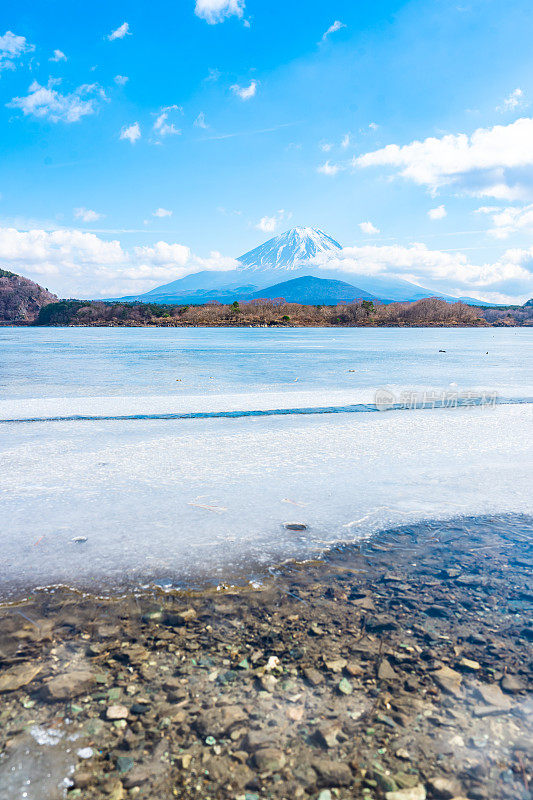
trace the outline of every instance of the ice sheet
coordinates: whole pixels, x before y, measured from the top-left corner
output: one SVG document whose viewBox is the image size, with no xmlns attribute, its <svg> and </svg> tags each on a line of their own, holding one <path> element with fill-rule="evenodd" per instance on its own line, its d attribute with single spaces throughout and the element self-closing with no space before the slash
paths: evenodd
<svg viewBox="0 0 533 800">
<path fill-rule="evenodd" d="M 483 408 L 390 412 L 386 414 L 342 414 L 332 417 L 288 417 L 209 420 L 35 423 L 31 425 L 3 425 L 0 455 L 3 467 L 3 494 L 0 503 L 2 550 L 0 585 L 64 582 L 87 586 L 158 577 L 183 585 L 200 579 L 229 580 L 238 573 L 247 575 L 287 558 L 310 558 L 337 541 L 353 541 L 389 526 L 418 520 L 487 513 L 533 512 L 532 405 Z M 304 522 L 309 529 L 299 534 L 286 531 L 285 522 Z"/>
</svg>

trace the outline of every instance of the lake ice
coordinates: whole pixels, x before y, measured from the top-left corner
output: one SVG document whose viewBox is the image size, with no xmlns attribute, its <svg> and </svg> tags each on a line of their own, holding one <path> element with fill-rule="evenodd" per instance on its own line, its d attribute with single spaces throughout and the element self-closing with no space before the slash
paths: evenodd
<svg viewBox="0 0 533 800">
<path fill-rule="evenodd" d="M 312 558 L 338 541 L 352 542 L 385 528 L 421 520 L 490 513 L 533 513 L 530 488 L 533 476 L 532 431 L 533 404 L 476 408 L 392 411 L 382 414 L 221 419 L 0 423 L 2 471 L 0 580 L 5 589 L 60 582 L 94 587 L 155 578 L 185 586 L 203 579 L 217 582 L 254 575 L 287 558 Z M 371 401 L 375 388 L 486 388 L 507 397 L 531 397 L 531 330 L 315 330 L 305 331 L 1 329 L 2 353 L 0 419 L 85 413 L 103 416 L 118 408 L 132 414 L 173 410 L 286 408 Z M 287 532 L 285 522 L 302 522 L 309 527 L 305 532 Z M 182 389 L 176 375 L 186 376 L 187 386 Z"/>
</svg>

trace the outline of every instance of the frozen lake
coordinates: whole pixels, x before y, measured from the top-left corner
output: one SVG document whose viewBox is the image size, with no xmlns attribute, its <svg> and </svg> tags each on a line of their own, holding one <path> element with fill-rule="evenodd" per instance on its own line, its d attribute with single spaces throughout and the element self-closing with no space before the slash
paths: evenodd
<svg viewBox="0 0 533 800">
<path fill-rule="evenodd" d="M 110 416 L 183 414 L 325 407 L 373 403 L 375 390 L 385 387 L 397 398 L 451 396 L 476 391 L 514 399 L 533 398 L 532 331 L 527 329 L 4 329 L 0 330 L 0 449 L 3 475 L 0 514 L 2 545 L 0 580 L 4 588 L 63 582 L 87 586 L 156 579 L 186 585 L 201 579 L 220 581 L 253 574 L 286 558 L 311 558 L 338 541 L 352 542 L 384 528 L 422 520 L 482 514 L 533 513 L 530 487 L 533 479 L 532 426 L 533 404 L 461 407 L 327 415 L 178 419 L 105 419 Z M 296 533 L 283 529 L 286 522 L 303 522 L 309 529 Z M 82 421 L 67 418 L 77 415 L 93 417 Z"/>
</svg>

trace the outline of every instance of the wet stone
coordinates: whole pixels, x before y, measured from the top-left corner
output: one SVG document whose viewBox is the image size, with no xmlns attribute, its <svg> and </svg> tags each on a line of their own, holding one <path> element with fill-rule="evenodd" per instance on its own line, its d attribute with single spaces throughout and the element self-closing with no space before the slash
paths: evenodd
<svg viewBox="0 0 533 800">
<path fill-rule="evenodd" d="M 286 760 L 282 751 L 272 748 L 263 748 L 255 752 L 254 758 L 254 762 L 260 772 L 276 772 L 283 768 Z"/>
<path fill-rule="evenodd" d="M 519 693 L 525 690 L 525 685 L 519 678 L 515 676 L 510 674 L 505 674 L 501 681 L 501 687 L 504 692 L 511 694 Z"/>
<path fill-rule="evenodd" d="M 383 681 L 393 681 L 398 679 L 398 676 L 396 672 L 393 668 L 388 660 L 384 658 L 379 665 L 378 670 L 378 678 Z"/>
<path fill-rule="evenodd" d="M 318 686 L 323 683 L 325 679 L 322 673 L 315 669 L 316 668 L 306 668 L 302 671 L 305 678 L 311 686 Z"/>
<path fill-rule="evenodd" d="M 456 697 L 462 696 L 462 692 L 461 688 L 462 678 L 461 674 L 454 670 L 446 666 L 432 673 L 433 680 L 441 690 Z"/>
<path fill-rule="evenodd" d="M 108 707 L 106 711 L 106 715 L 107 719 L 112 720 L 123 720 L 127 719 L 129 715 L 129 711 L 127 707 L 119 704 L 115 704 Z"/>
<path fill-rule="evenodd" d="M 450 778 L 440 777 L 436 777 L 428 780 L 428 787 L 431 791 L 431 795 L 440 800 L 451 800 L 461 794 L 461 786 L 458 781 Z"/>
<path fill-rule="evenodd" d="M 92 672 L 85 670 L 77 670 L 57 676 L 46 683 L 41 692 L 44 699 L 51 702 L 65 700 L 78 696 L 87 692 L 91 687 L 95 680 Z"/>
<path fill-rule="evenodd" d="M 511 700 L 505 696 L 499 686 L 496 684 L 487 685 L 483 684 L 476 687 L 476 694 L 489 706 L 493 706 L 500 709 L 507 710 L 511 708 L 512 704 Z"/>
<path fill-rule="evenodd" d="M 312 766 L 317 773 L 319 785 L 331 787 L 349 786 L 352 782 L 353 778 L 352 773 L 348 765 L 342 762 L 325 759 L 316 759 L 312 762 Z"/>
</svg>

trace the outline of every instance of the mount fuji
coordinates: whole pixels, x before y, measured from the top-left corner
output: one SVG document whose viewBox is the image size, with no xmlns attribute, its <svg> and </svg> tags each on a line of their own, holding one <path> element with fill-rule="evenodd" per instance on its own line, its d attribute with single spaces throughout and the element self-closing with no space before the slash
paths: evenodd
<svg viewBox="0 0 533 800">
<path fill-rule="evenodd" d="M 330 304 L 357 299 L 372 299 L 384 302 L 417 300 L 427 297 L 438 297 L 448 300 L 458 299 L 400 279 L 361 275 L 316 266 L 315 259 L 320 256 L 334 256 L 339 254 L 342 248 L 341 244 L 321 230 L 309 227 L 296 227 L 271 239 L 238 258 L 238 267 L 229 271 L 201 271 L 158 287 L 143 294 L 119 299 L 172 304 L 200 304 L 212 301 L 228 302 L 264 297 L 282 297 L 293 302 L 312 304 Z"/>
</svg>

